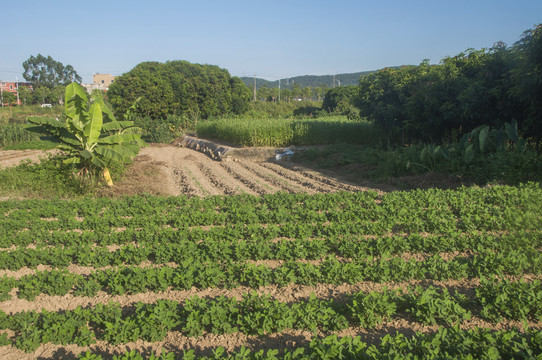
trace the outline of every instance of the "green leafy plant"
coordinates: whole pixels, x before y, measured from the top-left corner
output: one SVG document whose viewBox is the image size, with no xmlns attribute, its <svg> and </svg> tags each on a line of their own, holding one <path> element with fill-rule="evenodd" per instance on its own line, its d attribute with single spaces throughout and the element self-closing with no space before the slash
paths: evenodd
<svg viewBox="0 0 542 360">
<path fill-rule="evenodd" d="M 29 118 L 29 122 L 38 125 L 61 142 L 58 148 L 66 153 L 65 163 L 76 164 L 80 169 L 80 175 L 93 174 L 101 170 L 107 183 L 111 186 L 112 182 L 108 168 L 115 163 L 128 163 L 138 152 L 140 147 L 144 144 L 140 139 L 141 135 L 137 133 L 137 128 L 133 127 L 133 121 L 117 121 L 110 109 L 106 106 L 100 98 L 89 99 L 83 88 L 75 82 L 66 87 L 65 98 L 65 122 L 50 118 Z"/>
<path fill-rule="evenodd" d="M 371 292 L 367 294 L 361 292 L 355 295 L 352 300 L 352 304 L 349 307 L 355 320 L 363 327 L 372 328 L 381 323 L 387 318 L 392 317 L 397 312 L 397 304 L 396 304 L 398 297 L 396 293 L 385 289 L 381 292 Z"/>
</svg>

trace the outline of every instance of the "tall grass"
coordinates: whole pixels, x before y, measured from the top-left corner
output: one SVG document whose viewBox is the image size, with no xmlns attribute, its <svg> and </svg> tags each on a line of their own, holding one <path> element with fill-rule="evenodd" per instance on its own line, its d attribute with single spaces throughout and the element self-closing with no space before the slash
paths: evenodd
<svg viewBox="0 0 542 360">
<path fill-rule="evenodd" d="M 39 140 L 39 135 L 25 130 L 26 126 L 19 124 L 0 124 L 0 147 L 2 148 L 24 142 L 29 142 Z"/>
<path fill-rule="evenodd" d="M 292 117 L 296 114 L 305 115 L 313 114 L 313 115 L 321 109 L 322 101 L 303 101 L 301 102 L 297 101 L 287 102 L 283 101 L 279 102 L 266 102 L 258 101 L 250 103 L 248 111 L 245 115 L 251 118 L 283 118 Z"/>
<path fill-rule="evenodd" d="M 38 105 L 33 105 L 29 106 L 22 106 L 4 107 L 0 107 L 0 124 L 15 123 L 26 123 L 27 117 L 34 116 L 43 116 L 58 117 L 63 111 L 63 106 L 59 105 L 56 105 L 50 108 L 43 108 Z"/>
<path fill-rule="evenodd" d="M 377 145 L 384 139 L 384 134 L 370 122 L 364 121 L 351 121 L 342 116 L 330 116 L 313 119 L 274 119 L 266 118 L 262 119 L 246 118 L 227 118 L 200 122 L 197 127 L 197 136 L 231 142 L 243 146 L 259 146 L 282 147 L 293 145 L 322 145 L 342 143 L 365 145 Z"/>
<path fill-rule="evenodd" d="M 73 164 L 64 164 L 61 158 L 49 155 L 42 158 L 40 163 L 33 163 L 28 160 L 23 161 L 17 166 L 0 169 L 0 197 L 17 198 L 21 197 L 28 198 L 71 198 L 91 194 L 97 187 L 97 182 L 95 178 L 90 181 L 83 181 L 75 175 L 77 170 Z"/>
</svg>

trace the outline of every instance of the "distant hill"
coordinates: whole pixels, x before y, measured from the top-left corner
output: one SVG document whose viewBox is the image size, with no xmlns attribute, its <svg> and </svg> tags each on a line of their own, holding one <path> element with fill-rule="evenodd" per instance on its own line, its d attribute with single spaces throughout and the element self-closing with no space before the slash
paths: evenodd
<svg viewBox="0 0 542 360">
<path fill-rule="evenodd" d="M 358 85 L 360 76 L 363 76 L 374 72 L 376 71 L 365 71 L 363 72 L 350 73 L 331 75 L 323 75 L 319 76 L 315 75 L 306 75 L 280 79 L 281 88 L 291 88 L 294 83 L 298 84 L 301 88 L 309 86 L 312 87 L 322 86 L 323 84 L 329 88 L 336 86 Z M 279 80 L 271 81 L 259 78 L 256 78 L 256 84 L 257 88 L 264 86 L 271 88 L 278 87 Z M 240 77 L 247 86 L 251 88 L 253 87 L 254 79 L 253 77 Z M 335 79 L 335 85 L 333 82 Z"/>
</svg>

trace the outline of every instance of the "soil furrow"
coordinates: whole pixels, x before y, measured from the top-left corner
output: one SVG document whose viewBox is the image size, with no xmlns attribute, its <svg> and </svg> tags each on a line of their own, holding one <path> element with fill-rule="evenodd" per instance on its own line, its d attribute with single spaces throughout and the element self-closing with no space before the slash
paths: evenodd
<svg viewBox="0 0 542 360">
<path fill-rule="evenodd" d="M 315 181 L 332 187 L 338 190 L 351 191 L 364 191 L 368 189 L 354 185 L 343 183 L 329 178 L 322 175 L 318 175 L 313 172 L 292 163 L 283 162 L 280 166 L 288 169 L 296 174 L 296 175 L 305 177 Z M 272 165 L 278 166 L 280 165 L 267 163 L 265 165 L 269 166 Z"/>
<path fill-rule="evenodd" d="M 259 185 L 248 177 L 242 175 L 237 171 L 233 170 L 232 166 L 221 161 L 221 166 L 229 175 L 233 177 L 238 181 L 242 183 L 255 194 L 262 195 L 267 193 L 267 190 L 263 187 Z"/>
<path fill-rule="evenodd" d="M 178 183 L 180 187 L 180 192 L 189 196 L 196 196 L 200 195 L 195 185 L 192 180 L 188 177 L 182 169 L 176 169 L 175 168 L 174 173 L 178 180 Z"/>
<path fill-rule="evenodd" d="M 215 185 L 211 183 L 207 177 L 202 172 L 197 165 L 197 162 L 189 161 L 184 161 L 182 164 L 182 168 L 186 173 L 187 177 L 191 178 L 191 180 L 196 188 L 198 188 L 202 195 L 222 195 L 223 193 Z"/>
<path fill-rule="evenodd" d="M 286 191 L 294 193 L 303 193 L 314 194 L 318 192 L 319 190 L 309 183 L 304 183 L 296 181 L 292 181 L 292 179 L 288 177 L 283 174 L 273 172 L 266 168 L 267 167 L 262 166 L 263 162 L 247 163 L 244 166 L 250 168 L 250 170 L 267 178 L 271 179 L 284 187 Z"/>
<path fill-rule="evenodd" d="M 296 172 L 280 166 L 276 164 L 272 163 L 260 163 L 259 165 L 264 168 L 270 171 L 274 172 L 280 176 L 295 182 L 301 185 L 301 186 L 308 187 L 314 190 L 314 192 L 329 192 L 336 191 L 336 188 L 327 184 L 323 184 L 312 180 L 305 177 L 300 177 Z"/>
<path fill-rule="evenodd" d="M 240 191 L 236 190 L 231 186 L 225 183 L 226 178 L 222 177 L 224 176 L 220 177 L 216 175 L 214 170 L 206 166 L 199 162 L 197 165 L 199 169 L 208 179 L 211 183 L 225 195 L 234 195 L 240 193 Z"/>
<path fill-rule="evenodd" d="M 254 190 L 260 194 L 273 193 L 281 190 L 281 188 L 268 181 L 264 178 L 256 174 L 245 167 L 239 162 L 229 162 L 226 166 L 230 168 L 232 172 L 237 173 L 248 181 L 254 184 Z"/>
<path fill-rule="evenodd" d="M 224 167 L 224 163 L 220 161 L 212 161 L 214 162 L 205 165 L 217 179 L 225 185 L 229 187 L 233 190 L 235 194 L 239 194 L 243 193 L 253 195 L 261 195 L 256 191 L 243 180 L 237 173 L 228 171 L 228 169 Z"/>
<path fill-rule="evenodd" d="M 284 191 L 289 193 L 308 192 L 305 188 L 294 187 L 285 180 L 281 181 L 275 176 L 273 176 L 265 172 L 258 168 L 256 164 L 252 162 L 245 162 L 240 165 L 249 172 L 271 184 L 275 187 L 279 189 L 279 191 Z"/>
</svg>

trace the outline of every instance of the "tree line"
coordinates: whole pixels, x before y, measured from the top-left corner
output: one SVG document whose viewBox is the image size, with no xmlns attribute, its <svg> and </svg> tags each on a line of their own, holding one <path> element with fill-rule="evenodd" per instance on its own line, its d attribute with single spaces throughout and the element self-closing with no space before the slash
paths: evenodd
<svg viewBox="0 0 542 360">
<path fill-rule="evenodd" d="M 397 139 L 400 133 L 401 143 L 424 142 L 452 142 L 481 125 L 487 125 L 496 128 L 515 120 L 524 136 L 540 144 L 542 140 L 542 23 L 524 32 L 512 47 L 499 42 L 489 49 L 469 49 L 455 56 L 445 58 L 436 66 L 424 60 L 420 65 L 386 68 L 360 77 L 358 86 L 327 88 L 323 86 L 302 88 L 295 82 L 291 88 L 283 89 L 264 87 L 258 89 L 256 97 L 262 101 L 285 101 L 323 99 L 321 112 L 337 112 L 368 119 L 387 131 L 389 139 Z M 243 113 L 249 110 L 254 91 L 246 86 L 240 78 L 231 76 L 227 70 L 211 65 L 192 64 L 186 61 L 168 61 L 164 63 L 154 62 L 143 62 L 116 79 L 107 92 L 106 99 L 117 113 L 124 113 L 139 99 L 136 114 L 154 119 L 162 119 L 170 115 L 188 116 L 196 119 Z M 24 62 L 25 77 L 34 87 L 34 93 L 19 93 L 24 104 L 30 97 L 35 102 L 55 103 L 61 100 L 65 84 L 80 78 L 70 65 L 64 66 L 50 58 L 39 55 Z"/>
<path fill-rule="evenodd" d="M 139 99 L 134 115 L 146 116 L 154 119 L 165 118 L 169 115 L 187 115 L 193 118 L 204 118 L 229 114 L 240 114 L 246 112 L 253 94 L 238 77 L 231 77 L 228 71 L 212 65 L 193 64 L 186 61 L 169 61 L 165 63 L 153 62 L 142 62 L 127 73 L 117 77 L 106 94 L 94 94 L 105 98 L 117 113 L 123 114 Z M 23 76 L 32 86 L 32 90 L 28 87 L 19 86 L 19 96 L 23 105 L 46 103 L 57 104 L 62 103 L 64 93 L 67 85 L 72 82 L 81 83 L 81 78 L 70 64 L 65 66 L 51 58 L 39 55 L 28 58 L 23 64 L 25 71 Z"/>
<path fill-rule="evenodd" d="M 523 33 L 519 41 L 509 47 L 500 41 L 489 49 L 469 49 L 453 57 L 446 57 L 437 65 L 432 65 L 426 60 L 417 66 L 404 66 L 397 68 L 386 68 L 360 78 L 359 85 L 355 87 L 329 89 L 322 105 L 325 110 L 332 111 L 347 106 L 355 106 L 362 117 L 366 118 L 387 131 L 390 139 L 399 132 L 403 142 L 452 142 L 482 124 L 496 128 L 515 120 L 525 137 L 535 141 L 539 146 L 542 139 L 542 23 Z"/>
</svg>

